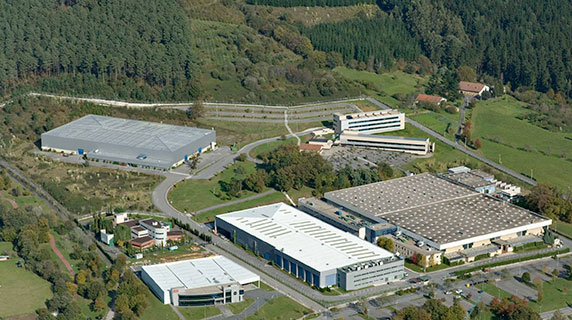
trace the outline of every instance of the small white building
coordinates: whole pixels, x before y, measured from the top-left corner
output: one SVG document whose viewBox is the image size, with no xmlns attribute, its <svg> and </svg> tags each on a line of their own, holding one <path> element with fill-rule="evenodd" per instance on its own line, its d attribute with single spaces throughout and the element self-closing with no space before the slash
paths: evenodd
<svg viewBox="0 0 572 320">
<path fill-rule="evenodd" d="M 113 220 L 114 225 L 120 224 L 128 221 L 129 220 L 128 216 L 129 215 L 125 212 L 121 213 L 115 213 L 114 216 L 114 222 Z"/>
<path fill-rule="evenodd" d="M 101 229 L 103 230 L 100 230 L 100 240 L 104 243 L 108 245 L 113 245 L 113 242 L 114 234 L 107 234 L 105 229 Z"/>
<path fill-rule="evenodd" d="M 260 279 L 258 275 L 222 256 L 214 256 L 204 258 L 145 266 L 141 267 L 141 278 L 158 298 L 165 304 L 171 303 L 175 306 L 191 306 L 223 304 L 243 301 L 244 290 L 242 286 L 251 283 L 259 283 Z"/>
<path fill-rule="evenodd" d="M 140 226 L 148 230 L 148 235 L 152 237 L 155 241 L 155 245 L 160 246 L 160 245 L 165 246 L 167 242 L 168 238 L 168 234 L 167 234 L 170 230 L 170 226 L 167 224 L 158 221 L 154 219 L 146 219 L 139 221 Z"/>
</svg>

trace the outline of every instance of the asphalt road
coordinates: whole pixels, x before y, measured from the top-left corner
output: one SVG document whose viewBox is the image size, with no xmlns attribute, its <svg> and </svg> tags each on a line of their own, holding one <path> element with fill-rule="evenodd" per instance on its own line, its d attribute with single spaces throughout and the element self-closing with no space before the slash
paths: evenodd
<svg viewBox="0 0 572 320">
<path fill-rule="evenodd" d="M 406 122 L 410 124 L 446 144 L 476 159 L 485 163 L 494 168 L 518 179 L 530 185 L 536 186 L 537 182 L 511 169 L 505 167 L 482 156 L 468 149 L 461 145 L 446 138 L 416 121 L 406 117 Z M 366 98 L 366 100 L 374 104 L 383 109 L 390 109 L 389 107 L 382 103 L 372 98 Z"/>
</svg>

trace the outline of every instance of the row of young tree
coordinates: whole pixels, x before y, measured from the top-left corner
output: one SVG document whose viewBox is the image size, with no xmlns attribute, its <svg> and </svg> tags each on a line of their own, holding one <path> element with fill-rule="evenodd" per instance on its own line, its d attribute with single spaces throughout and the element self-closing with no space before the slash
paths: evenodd
<svg viewBox="0 0 572 320">
<path fill-rule="evenodd" d="M 421 53 L 418 43 L 409 33 L 400 20 L 383 13 L 379 13 L 373 18 L 362 17 L 346 20 L 340 22 L 324 23 L 300 28 L 301 33 L 309 38 L 316 49 L 327 52 L 339 52 L 347 64 L 353 59 L 357 61 L 374 65 L 376 69 L 382 68 L 387 69 L 393 66 L 395 60 L 402 59 L 413 62 Z"/>
<path fill-rule="evenodd" d="M 566 0 L 548 1 L 529 0 L 514 2 L 499 0 L 483 2 L 475 1 L 468 3 L 451 0 L 384 0 L 379 2 L 382 9 L 400 17 L 412 35 L 419 41 L 424 52 L 435 64 L 447 66 L 454 69 L 462 65 L 474 66 L 479 73 L 487 74 L 511 84 L 513 89 L 522 86 L 545 92 L 550 89 L 570 95 L 572 87 L 570 80 L 572 76 L 572 30 L 566 26 L 572 18 L 572 3 Z"/>
<path fill-rule="evenodd" d="M 348 6 L 360 4 L 375 4 L 377 0 L 247 0 L 247 4 L 262 5 L 274 6 L 281 7 L 286 7 L 303 6 L 307 7 L 320 6 L 326 6 L 330 7 L 341 6 Z"/>
<path fill-rule="evenodd" d="M 192 35 L 186 15 L 180 9 L 176 0 L 152 0 L 143 2 L 132 0 L 72 1 L 50 0 L 13 1 L 1 0 L 0 5 L 0 53 L 0 93 L 5 94 L 22 80 L 32 82 L 39 78 L 49 78 L 42 86 L 58 90 L 87 86 L 94 95 L 100 90 L 108 91 L 119 85 L 127 91 L 121 93 L 122 98 L 129 98 L 133 95 L 142 95 L 141 90 L 153 95 L 163 94 L 167 98 L 191 99 L 196 93 L 194 65 L 196 61 L 190 44 Z"/>
</svg>

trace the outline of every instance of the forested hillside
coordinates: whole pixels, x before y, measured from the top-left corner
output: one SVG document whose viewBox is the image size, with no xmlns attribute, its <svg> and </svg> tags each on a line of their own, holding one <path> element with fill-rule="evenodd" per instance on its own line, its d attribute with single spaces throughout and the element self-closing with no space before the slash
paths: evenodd
<svg viewBox="0 0 572 320">
<path fill-rule="evenodd" d="M 156 95 L 166 99 L 175 97 L 191 99 L 199 94 L 192 82 L 194 57 L 190 46 L 191 32 L 184 13 L 179 10 L 176 0 L 150 0 L 146 1 L 126 0 L 76 1 L 62 0 L 42 0 L 16 1 L 0 0 L 0 89 L 4 92 L 20 80 L 34 80 L 41 76 L 54 79 L 42 84 L 48 88 L 56 89 L 62 87 L 83 87 L 83 91 L 94 93 L 123 81 L 130 82 L 121 84 L 124 96 L 144 99 L 148 96 Z"/>
<path fill-rule="evenodd" d="M 433 63 L 456 68 L 462 65 L 474 66 L 479 72 L 503 79 L 505 83 L 510 83 L 513 89 L 523 86 L 545 92 L 550 89 L 570 95 L 572 87 L 572 29 L 569 24 L 572 19 L 572 2 L 566 0 L 544 1 L 531 0 L 515 1 L 496 0 L 482 1 L 431 0 L 385 0 L 380 3 L 381 8 L 402 18 L 410 32 L 419 40 L 423 50 Z"/>
<path fill-rule="evenodd" d="M 322 23 L 314 26 L 301 28 L 301 33 L 308 37 L 316 49 L 328 52 L 339 52 L 347 63 L 353 59 L 370 64 L 370 69 L 374 69 L 378 66 L 387 69 L 391 67 L 395 60 L 402 59 L 413 62 L 421 53 L 419 45 L 411 36 L 401 21 L 380 13 L 372 19 L 362 18 L 355 18 L 336 23 Z"/>
</svg>

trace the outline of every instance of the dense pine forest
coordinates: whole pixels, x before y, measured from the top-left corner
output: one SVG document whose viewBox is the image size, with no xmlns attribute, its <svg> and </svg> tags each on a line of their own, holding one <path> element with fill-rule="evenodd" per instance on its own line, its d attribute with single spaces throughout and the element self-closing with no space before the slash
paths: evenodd
<svg viewBox="0 0 572 320">
<path fill-rule="evenodd" d="M 345 61 L 348 62 L 353 59 L 373 65 L 375 70 L 378 65 L 386 69 L 390 68 L 395 60 L 402 59 L 413 62 L 421 53 L 420 47 L 400 21 L 384 14 L 380 14 L 372 19 L 362 18 L 356 18 L 337 23 L 324 23 L 309 27 L 301 27 L 301 33 L 309 38 L 316 49 L 328 52 L 332 51 L 340 53 Z"/>
<path fill-rule="evenodd" d="M 247 0 L 247 3 L 251 4 L 260 5 L 264 5 L 285 7 L 306 6 L 310 7 L 315 6 L 349 6 L 359 4 L 375 4 L 377 0 Z"/>
<path fill-rule="evenodd" d="M 129 79 L 133 81 L 132 87 L 168 88 L 165 98 L 175 95 L 191 98 L 197 94 L 190 90 L 193 79 L 193 58 L 190 46 L 191 32 L 185 16 L 178 8 L 176 0 L 151 0 L 147 1 L 125 0 L 78 1 L 48 0 L 12 1 L 2 0 L 0 4 L 0 88 L 3 92 L 20 80 L 29 80 L 40 76 L 55 77 L 50 85 L 55 86 L 59 83 L 92 82 L 97 79 L 95 86 Z"/>
<path fill-rule="evenodd" d="M 572 87 L 572 30 L 569 25 L 572 20 L 572 2 L 566 0 L 544 1 L 531 0 L 515 1 L 495 0 L 485 1 L 427 0 L 385 0 L 380 3 L 381 8 L 402 18 L 408 29 L 419 41 L 425 53 L 434 64 L 455 67 L 462 65 L 474 66 L 479 73 L 488 74 L 509 83 L 513 89 L 522 86 L 544 92 L 550 89 L 570 95 Z"/>
</svg>

